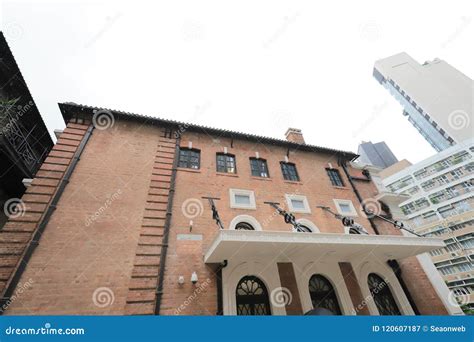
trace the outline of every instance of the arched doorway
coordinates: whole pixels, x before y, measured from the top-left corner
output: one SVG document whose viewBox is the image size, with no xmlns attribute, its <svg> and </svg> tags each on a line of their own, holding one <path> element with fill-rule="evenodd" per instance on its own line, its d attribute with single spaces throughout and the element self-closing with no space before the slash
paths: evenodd
<svg viewBox="0 0 474 342">
<path fill-rule="evenodd" d="M 341 311 L 335 290 L 329 280 L 325 277 L 319 274 L 315 274 L 310 278 L 309 283 L 309 290 L 312 303 L 314 308 L 324 308 L 330 311 L 336 315 L 341 315 Z"/>
<path fill-rule="evenodd" d="M 256 276 L 244 276 L 239 282 L 236 289 L 236 297 L 237 315 L 271 315 L 270 305 L 268 292 L 264 283 Z"/>
<path fill-rule="evenodd" d="M 401 315 L 401 313 L 392 294 L 388 284 L 381 277 L 374 273 L 370 273 L 368 276 L 368 287 L 376 305 L 380 315 Z"/>
</svg>

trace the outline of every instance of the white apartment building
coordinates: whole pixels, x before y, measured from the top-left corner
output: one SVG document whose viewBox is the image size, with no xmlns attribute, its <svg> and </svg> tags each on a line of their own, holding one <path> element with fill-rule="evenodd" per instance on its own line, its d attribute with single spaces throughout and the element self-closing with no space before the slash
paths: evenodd
<svg viewBox="0 0 474 342">
<path fill-rule="evenodd" d="M 408 167 L 383 179 L 382 184 L 390 192 L 407 196 L 403 202 L 399 203 L 399 207 L 405 216 L 407 225 L 418 233 L 424 236 L 442 237 L 447 246 L 430 252 L 434 264 L 458 301 L 467 307 L 474 308 L 474 137 L 447 149 L 414 165 Z"/>
<path fill-rule="evenodd" d="M 403 108 L 403 113 L 418 131 L 438 152 L 472 137 L 474 133 L 473 111 L 474 105 L 474 81 L 444 61 L 437 59 L 421 64 L 404 52 L 377 61 L 374 66 L 373 76 L 383 86 L 399 101 Z"/>
</svg>

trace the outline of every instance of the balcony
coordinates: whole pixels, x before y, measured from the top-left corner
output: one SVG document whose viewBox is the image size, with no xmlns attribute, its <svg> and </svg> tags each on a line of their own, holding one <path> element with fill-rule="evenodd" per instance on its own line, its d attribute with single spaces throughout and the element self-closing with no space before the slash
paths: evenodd
<svg viewBox="0 0 474 342">
<path fill-rule="evenodd" d="M 304 233 L 273 231 L 220 230 L 204 257 L 205 263 L 219 263 L 224 260 L 228 260 L 241 258 L 245 260 L 251 259 L 255 260 L 268 259 L 278 262 L 282 261 L 313 260 L 327 259 L 341 261 L 352 261 L 363 258 L 375 258 L 380 260 L 401 259 L 444 247 L 445 245 L 442 239 L 434 238 L 382 235 L 366 235 L 323 233 Z"/>
</svg>

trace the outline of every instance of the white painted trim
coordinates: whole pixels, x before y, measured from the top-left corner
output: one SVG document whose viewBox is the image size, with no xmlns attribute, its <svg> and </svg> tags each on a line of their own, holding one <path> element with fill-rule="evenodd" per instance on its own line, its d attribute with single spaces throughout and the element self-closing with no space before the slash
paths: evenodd
<svg viewBox="0 0 474 342">
<path fill-rule="evenodd" d="M 422 254 L 417 256 L 417 258 L 424 271 L 434 288 L 438 296 L 443 303 L 446 309 L 450 315 L 464 315 L 464 313 L 460 307 L 452 301 L 448 300 L 453 297 L 446 284 L 443 280 L 439 272 L 434 265 L 432 259 L 426 252 Z"/>
<path fill-rule="evenodd" d="M 374 273 L 381 277 L 387 284 L 393 296 L 400 311 L 404 315 L 414 315 L 414 312 L 403 290 L 391 268 L 378 262 L 367 261 L 354 270 L 363 296 L 371 315 L 380 315 L 375 303 L 370 293 L 368 285 L 368 276 L 370 273 Z"/>
<path fill-rule="evenodd" d="M 249 215 L 239 215 L 233 218 L 229 225 L 229 229 L 234 230 L 235 230 L 236 225 L 241 222 L 244 222 L 249 224 L 253 226 L 255 230 L 260 230 L 261 232 L 262 228 L 259 222 L 253 217 Z"/>
<path fill-rule="evenodd" d="M 299 213 L 311 213 L 311 209 L 308 202 L 307 197 L 302 195 L 289 194 L 285 194 L 286 201 L 290 212 Z M 305 209 L 300 209 L 294 208 L 292 204 L 291 200 L 298 200 L 303 202 L 304 208 Z"/>
<path fill-rule="evenodd" d="M 294 264 L 294 271 L 303 311 L 305 313 L 313 308 L 313 307 L 309 291 L 309 279 L 315 274 L 320 274 L 329 280 L 335 290 L 340 308 L 343 315 L 354 315 L 354 308 L 347 288 L 343 277 L 337 262 L 323 262 L 320 261 L 316 262 L 310 262 L 304 265 L 302 264 Z"/>
<path fill-rule="evenodd" d="M 293 261 L 297 257 L 307 258 L 311 257 L 320 258 L 328 254 L 328 249 L 332 250 L 330 256 L 336 258 L 346 258 L 356 253 L 360 257 L 368 256 L 371 252 L 371 257 L 378 257 L 386 260 L 404 258 L 446 246 L 442 239 L 388 235 L 355 235 L 328 233 L 313 234 L 309 233 L 298 233 L 286 231 L 270 231 L 266 230 L 260 231 L 239 231 L 224 229 L 219 231 L 206 252 L 204 259 L 206 263 L 213 263 L 238 256 L 231 253 L 235 249 L 257 251 L 260 258 L 266 255 L 271 258 L 284 257 L 279 249 L 292 247 L 291 257 Z"/>
<path fill-rule="evenodd" d="M 241 189 L 234 189 L 230 188 L 229 190 L 230 202 L 230 207 L 236 209 L 250 209 L 254 210 L 256 209 L 256 205 L 254 191 Z M 239 204 L 235 202 L 235 195 L 248 195 L 250 200 L 250 204 L 249 205 Z"/>
<path fill-rule="evenodd" d="M 236 288 L 240 280 L 245 276 L 252 275 L 258 277 L 264 283 L 267 288 L 272 315 L 286 315 L 286 307 L 274 306 L 270 297 L 273 290 L 281 286 L 277 264 L 276 262 L 268 263 L 267 261 L 263 262 L 255 261 L 235 262 L 229 261 L 229 265 L 222 270 L 223 286 L 223 307 L 224 315 L 237 315 L 236 304 Z"/>
<path fill-rule="evenodd" d="M 345 216 L 352 217 L 356 217 L 359 215 L 358 214 L 351 200 L 339 199 L 333 199 L 334 202 L 337 210 L 340 215 Z M 345 212 L 341 210 L 340 205 L 341 204 L 348 204 L 351 210 L 351 212 Z"/>
</svg>

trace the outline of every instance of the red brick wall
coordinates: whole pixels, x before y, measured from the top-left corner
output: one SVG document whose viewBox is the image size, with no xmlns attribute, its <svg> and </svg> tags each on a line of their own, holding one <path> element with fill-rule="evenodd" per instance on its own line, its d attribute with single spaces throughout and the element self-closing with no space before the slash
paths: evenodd
<svg viewBox="0 0 474 342">
<path fill-rule="evenodd" d="M 177 174 L 177 184 L 171 229 L 169 255 L 167 262 L 162 310 L 163 314 L 176 314 L 176 308 L 186 304 L 177 314 L 214 314 L 217 308 L 216 304 L 215 276 L 212 269 L 202 263 L 203 256 L 218 232 L 218 228 L 212 219 L 209 204 L 201 197 L 210 196 L 221 198 L 216 203 L 221 218 L 226 229 L 234 217 L 241 214 L 252 215 L 259 221 L 264 230 L 276 230 L 291 231 L 291 226 L 285 224 L 281 216 L 276 215 L 271 207 L 262 202 L 267 201 L 277 201 L 286 209 L 285 194 L 301 194 L 307 196 L 312 214 L 297 214 L 297 218 L 307 218 L 317 225 L 321 232 L 344 233 L 344 226 L 329 213 L 316 208 L 317 205 L 329 206 L 332 210 L 336 211 L 333 199 L 350 199 L 359 213 L 356 221 L 364 226 L 370 234 L 374 233 L 367 218 L 361 215 L 359 202 L 340 168 L 340 173 L 345 182 L 345 187 L 340 188 L 332 186 L 325 170 L 329 163 L 338 168 L 336 155 L 320 154 L 290 150 L 289 161 L 296 163 L 301 182 L 291 182 L 283 180 L 280 168 L 280 161 L 284 161 L 287 152 L 286 148 L 246 141 L 234 140 L 231 148 L 231 139 L 187 132 L 182 135 L 181 146 L 186 147 L 192 142 L 192 147 L 201 150 L 201 169 L 197 171 L 180 169 Z M 423 272 L 419 269 L 408 269 L 402 264 L 405 276 L 410 278 L 410 286 L 417 304 L 423 313 L 443 312 L 443 307 Z M 230 209 L 229 188 L 255 190 L 257 210 Z M 193 218 L 192 234 L 202 235 L 202 241 L 178 241 L 177 234 L 189 234 L 190 218 L 184 215 L 181 206 L 188 200 L 201 202 L 203 213 Z M 229 154 L 235 154 L 237 162 L 237 175 L 220 174 L 216 172 L 216 152 L 222 152 L 226 146 Z M 251 177 L 249 157 L 255 157 L 255 152 L 259 152 L 260 157 L 267 160 L 270 175 L 269 179 Z M 198 274 L 201 281 L 210 280 L 210 286 L 192 301 L 187 300 L 192 295 L 194 287 L 189 283 L 189 277 L 194 270 Z M 376 189 L 372 182 L 356 182 L 365 199 L 374 197 Z M 382 233 L 399 234 L 399 232 L 383 222 L 377 222 Z M 422 304 L 427 301 L 416 287 L 419 281 L 421 288 L 427 289 L 427 298 L 434 299 L 430 308 Z M 185 276 L 185 284 L 181 287 L 177 282 L 180 275 Z"/>
<path fill-rule="evenodd" d="M 63 137 L 60 138 L 37 173 L 36 177 L 22 198 L 23 206 L 21 214 L 12 216 L 0 232 L 0 255 L 1 277 L 0 287 L 3 297 L 8 285 L 11 283 L 13 275 L 23 263 L 23 258 L 27 248 L 31 243 L 34 233 L 37 231 L 40 220 L 45 215 L 47 206 L 51 201 L 67 168 L 70 163 L 77 148 L 84 136 L 88 126 L 70 123 L 64 131 Z M 32 279 L 23 277 L 18 284 L 17 289 L 25 285 L 29 287 L 34 280 Z M 5 305 L 3 309 L 14 306 L 9 300 Z M 14 297 L 18 294 L 16 290 L 11 296 Z"/>
<path fill-rule="evenodd" d="M 351 263 L 347 262 L 340 262 L 339 265 L 342 275 L 344 279 L 344 282 L 348 290 L 356 315 L 370 315 L 368 308 L 364 300 L 357 277 L 355 275 Z"/>
<path fill-rule="evenodd" d="M 279 201 L 282 207 L 286 208 L 285 194 L 301 194 L 307 196 L 311 209 L 311 214 L 297 214 L 298 218 L 306 218 L 315 223 L 322 232 L 344 233 L 343 224 L 331 215 L 315 207 L 319 205 L 327 205 L 335 211 L 333 198 L 350 199 L 358 207 L 357 199 L 347 183 L 345 187 L 339 188 L 332 186 L 325 170 L 329 163 L 337 168 L 337 158 L 333 155 L 294 151 L 290 151 L 289 161 L 296 163 L 301 182 L 291 182 L 283 180 L 279 162 L 285 160 L 286 148 L 238 140 L 234 140 L 232 149 L 230 139 L 185 132 L 181 140 L 181 146 L 186 147 L 192 142 L 192 147 L 201 150 L 201 170 L 179 169 L 177 173 L 177 185 L 173 208 L 169 252 L 166 266 L 165 285 L 162 307 L 162 314 L 174 314 L 177 307 L 183 304 L 192 293 L 194 288 L 189 281 L 192 272 L 196 271 L 201 281 L 212 280 L 205 291 L 183 309 L 179 314 L 215 314 L 217 306 L 214 271 L 203 263 L 203 255 L 219 231 L 212 218 L 210 206 L 202 196 L 212 196 L 221 198 L 216 204 L 221 218 L 226 228 L 234 217 L 241 214 L 253 215 L 259 222 L 264 230 L 291 231 L 291 226 L 284 223 L 283 218 L 274 214 L 274 210 L 263 201 Z M 230 209 L 229 188 L 255 190 L 257 210 Z M 237 156 L 237 175 L 220 174 L 216 172 L 216 152 L 222 152 L 225 146 L 229 153 Z M 255 157 L 255 152 L 259 152 L 260 157 L 267 159 L 270 175 L 269 180 L 251 176 L 249 161 L 249 157 Z M 193 200 L 201 204 L 203 210 L 200 215 L 190 218 L 184 215 L 181 206 L 188 200 Z M 191 234 L 202 234 L 202 241 L 177 241 L 177 234 L 190 234 L 190 220 L 194 221 Z M 368 220 L 360 216 L 357 220 L 372 233 Z M 177 282 L 180 275 L 185 276 L 185 286 L 180 286 Z"/>
<path fill-rule="evenodd" d="M 165 226 L 168 213 L 168 203 L 170 200 L 170 193 L 172 178 L 173 165 L 175 156 L 176 144 L 176 139 L 166 134 L 165 129 L 159 129 L 159 136 L 146 203 L 135 257 L 133 265 L 132 276 L 129 286 L 129 292 L 127 297 L 125 314 L 153 314 L 155 310 L 157 288 L 159 276 L 159 270 L 162 260 L 165 230 Z"/>
<path fill-rule="evenodd" d="M 400 268 L 402 272 L 402 277 L 421 315 L 448 315 L 447 311 L 421 266 L 417 258 L 414 256 L 399 261 Z M 377 191 L 374 183 L 370 182 L 356 181 L 355 184 L 361 195 L 365 199 L 373 199 L 377 193 Z M 373 218 L 379 230 L 380 234 L 401 235 L 401 232 L 392 225 L 377 218 Z"/>
<path fill-rule="evenodd" d="M 158 268 L 161 261 L 161 243 L 170 172 L 172 141 L 164 140 L 158 127 L 118 121 L 108 130 L 95 130 L 67 187 L 21 280 L 33 279 L 33 285 L 10 305 L 7 314 L 153 314 Z M 337 167 L 336 155 L 290 150 L 289 161 L 296 164 L 301 182 L 284 181 L 279 167 L 287 152 L 287 148 L 238 140 L 232 141 L 227 138 L 184 132 L 180 145 L 187 147 L 191 141 L 194 148 L 201 149 L 201 170 L 178 169 L 176 177 L 176 188 L 172 213 L 168 255 L 166 263 L 161 314 L 214 315 L 217 309 L 217 293 L 214 269 L 203 263 L 203 256 L 218 232 L 208 203 L 201 196 L 221 197 L 216 204 L 226 229 L 234 217 L 241 214 L 253 215 L 265 230 L 291 231 L 291 227 L 263 201 L 277 201 L 286 209 L 285 194 L 299 194 L 307 196 L 311 210 L 311 214 L 298 214 L 297 218 L 306 218 L 316 224 L 321 232 L 344 233 L 344 226 L 331 215 L 315 206 L 328 206 L 336 211 L 333 199 L 350 199 L 360 214 L 358 201 L 346 178 L 344 187 L 332 187 L 325 170 L 329 163 Z M 9 221 L 0 235 L 0 257 L 5 271 L 3 275 L 4 282 L 9 279 L 8 271 L 14 268 L 52 193 L 67 166 L 85 128 L 70 125 L 58 142 L 38 174 L 31 189 L 23 199 L 30 209 L 21 222 Z M 443 312 L 440 302 L 414 257 L 402 263 L 403 272 L 422 314 Z M 229 188 L 255 190 L 257 210 L 230 209 Z M 216 172 L 216 152 L 222 152 L 225 146 L 237 159 L 237 175 L 220 174 Z M 267 160 L 270 173 L 270 179 L 251 177 L 249 157 L 255 157 L 255 152 Z M 113 294 L 114 302 L 102 306 L 101 297 L 94 302 L 94 293 L 104 287 Z M 356 182 L 364 198 L 374 197 L 375 188 L 372 183 Z M 184 214 L 182 206 L 190 201 L 197 206 L 197 215 Z M 381 232 L 395 234 L 400 233 L 383 222 L 377 222 Z M 115 198 L 97 218 L 86 223 L 115 193 Z M 357 221 L 373 234 L 369 221 L 359 214 Z M 197 272 L 199 280 L 196 286 L 190 283 L 191 272 Z M 195 234 L 193 239 L 178 240 L 178 234 Z M 178 276 L 184 276 L 185 284 L 178 284 Z M 169 157 L 163 156 L 166 149 Z"/>
<path fill-rule="evenodd" d="M 286 303 L 285 307 L 287 315 L 302 315 L 303 311 L 301 303 L 295 275 L 293 265 L 294 264 L 289 262 L 287 263 L 277 263 L 277 264 L 281 285 L 284 290 L 281 291 L 282 298 L 287 300 L 282 300 L 278 303 Z M 284 292 L 285 291 L 289 291 L 289 294 Z M 283 297 L 286 295 L 288 297 Z"/>
<path fill-rule="evenodd" d="M 105 130 L 94 130 L 92 135 L 47 227 L 22 277 L 22 281 L 33 279 L 33 285 L 14 301 L 8 309 L 7 314 L 123 314 L 134 262 L 143 214 L 151 179 L 154 157 L 159 138 L 158 129 L 152 126 L 117 121 L 114 126 Z M 69 157 L 77 144 L 71 130 L 67 129 L 62 135 L 33 183 L 38 184 L 55 183 L 65 169 L 62 158 Z M 23 200 L 44 205 L 50 197 L 49 192 L 44 189 L 47 194 L 32 194 L 30 189 Z M 94 220 L 87 219 L 105 207 L 107 202 L 107 207 Z M 9 229 L 17 228 L 16 222 L 6 223 Z M 22 229 L 31 230 L 33 225 L 21 224 Z"/>
</svg>

